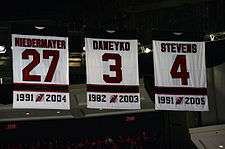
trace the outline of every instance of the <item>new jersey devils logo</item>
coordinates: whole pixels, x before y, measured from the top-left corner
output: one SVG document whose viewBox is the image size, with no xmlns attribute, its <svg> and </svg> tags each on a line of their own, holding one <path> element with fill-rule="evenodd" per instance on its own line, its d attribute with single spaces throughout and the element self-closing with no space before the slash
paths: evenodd
<svg viewBox="0 0 225 149">
<path fill-rule="evenodd" d="M 182 104 L 183 102 L 184 97 L 178 97 L 174 100 L 176 100 L 176 106 L 178 104 Z"/>
<path fill-rule="evenodd" d="M 110 103 L 116 103 L 117 101 L 117 99 L 118 95 L 112 95 L 110 98 Z"/>
<path fill-rule="evenodd" d="M 39 94 L 37 95 L 36 96 L 36 102 L 40 102 L 43 101 L 44 97 L 44 94 Z"/>
</svg>

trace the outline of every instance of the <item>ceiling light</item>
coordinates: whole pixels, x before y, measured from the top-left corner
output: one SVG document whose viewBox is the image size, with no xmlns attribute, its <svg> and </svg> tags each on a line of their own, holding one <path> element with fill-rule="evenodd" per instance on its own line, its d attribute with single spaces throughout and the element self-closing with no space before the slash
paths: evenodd
<svg viewBox="0 0 225 149">
<path fill-rule="evenodd" d="M 111 34 L 117 32 L 114 30 L 107 30 L 105 31 Z"/>
<path fill-rule="evenodd" d="M 148 48 L 145 48 L 145 51 L 143 52 L 148 53 L 152 51 L 152 50 Z"/>
<path fill-rule="evenodd" d="M 25 115 L 30 115 L 29 111 L 28 113 L 27 111 Z"/>
<path fill-rule="evenodd" d="M 220 148 L 224 148 L 224 146 L 222 145 L 217 146 Z"/>
<path fill-rule="evenodd" d="M 36 29 L 41 30 L 45 29 L 45 27 L 43 26 L 34 26 Z"/>
<path fill-rule="evenodd" d="M 6 51 L 6 50 L 5 46 L 0 46 L 0 53 L 5 53 Z"/>
<path fill-rule="evenodd" d="M 174 32 L 173 34 L 177 36 L 179 36 L 183 34 L 182 32 Z"/>
<path fill-rule="evenodd" d="M 209 36 L 211 41 L 214 41 L 215 39 L 215 35 L 211 34 Z"/>
</svg>

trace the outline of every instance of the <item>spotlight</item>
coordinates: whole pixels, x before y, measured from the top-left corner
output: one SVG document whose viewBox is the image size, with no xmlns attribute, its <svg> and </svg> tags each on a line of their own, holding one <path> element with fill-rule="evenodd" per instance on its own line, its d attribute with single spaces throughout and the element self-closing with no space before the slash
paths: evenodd
<svg viewBox="0 0 225 149">
<path fill-rule="evenodd" d="M 214 41 L 215 39 L 215 35 L 211 34 L 209 36 L 211 41 Z"/>
<path fill-rule="evenodd" d="M 117 32 L 114 30 L 107 30 L 105 31 L 111 34 Z"/>
<path fill-rule="evenodd" d="M 173 34 L 177 36 L 179 36 L 183 34 L 182 32 L 174 32 Z"/>
<path fill-rule="evenodd" d="M 5 53 L 6 51 L 6 50 L 5 46 L 0 46 L 0 53 Z"/>
<path fill-rule="evenodd" d="M 43 26 L 34 26 L 36 29 L 41 30 L 45 29 L 45 27 Z"/>
<path fill-rule="evenodd" d="M 146 53 L 150 53 L 152 50 L 148 48 L 147 49 L 146 47 L 144 52 Z"/>
</svg>

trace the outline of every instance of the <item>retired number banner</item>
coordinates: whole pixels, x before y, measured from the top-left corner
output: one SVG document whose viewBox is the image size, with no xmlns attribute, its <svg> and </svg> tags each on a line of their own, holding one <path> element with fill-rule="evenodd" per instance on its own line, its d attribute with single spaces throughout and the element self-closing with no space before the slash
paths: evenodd
<svg viewBox="0 0 225 149">
<path fill-rule="evenodd" d="M 153 41 L 154 70 L 155 82 L 155 110 L 169 110 L 192 111 L 208 111 L 207 85 L 206 77 L 205 54 L 205 42 L 190 42 L 168 41 Z"/>
<path fill-rule="evenodd" d="M 21 108 L 44 109 L 69 109 L 70 105 L 68 89 L 69 82 L 68 65 L 68 37 L 41 36 L 12 34 L 12 44 L 13 66 L 13 81 L 15 88 L 13 92 L 13 108 Z"/>
<path fill-rule="evenodd" d="M 129 40 L 107 39 L 103 39 L 85 38 L 86 58 L 87 80 L 87 108 L 112 109 L 140 109 L 139 79 L 138 73 L 138 69 L 137 40 Z"/>
</svg>

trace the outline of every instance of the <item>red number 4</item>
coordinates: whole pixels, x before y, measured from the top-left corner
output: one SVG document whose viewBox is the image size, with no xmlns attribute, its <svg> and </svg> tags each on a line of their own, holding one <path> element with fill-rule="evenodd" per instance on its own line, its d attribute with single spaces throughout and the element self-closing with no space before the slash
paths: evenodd
<svg viewBox="0 0 225 149">
<path fill-rule="evenodd" d="M 188 79 L 190 76 L 188 71 L 187 73 L 186 57 L 185 55 L 177 55 L 177 57 L 176 57 L 172 67 L 170 73 L 173 79 L 174 78 L 180 78 L 181 80 L 181 84 L 184 85 L 188 85 Z M 178 72 L 179 67 L 180 67 L 180 71 Z"/>
</svg>

